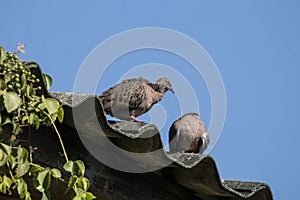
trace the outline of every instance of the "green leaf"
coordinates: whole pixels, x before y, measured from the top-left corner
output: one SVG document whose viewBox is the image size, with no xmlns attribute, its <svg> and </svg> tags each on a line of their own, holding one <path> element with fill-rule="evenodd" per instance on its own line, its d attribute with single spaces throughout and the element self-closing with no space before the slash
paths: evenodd
<svg viewBox="0 0 300 200">
<path fill-rule="evenodd" d="M 11 132 L 15 135 L 17 135 L 21 132 L 21 128 L 19 123 L 15 122 L 12 123 L 13 127 L 13 132 Z"/>
<path fill-rule="evenodd" d="M 5 107 L 8 113 L 10 113 L 18 108 L 22 103 L 22 101 L 18 94 L 17 94 L 14 92 L 7 92 L 3 94 L 4 102 Z"/>
<path fill-rule="evenodd" d="M 3 47 L 0 46 L 0 64 L 3 64 L 3 62 L 6 58 L 6 53 Z"/>
<path fill-rule="evenodd" d="M 85 171 L 85 167 L 83 162 L 80 160 L 78 160 L 74 162 L 74 166 L 73 173 L 79 176 L 82 175 L 84 175 Z"/>
<path fill-rule="evenodd" d="M 17 179 L 17 190 L 19 195 L 21 199 L 25 198 L 27 190 L 28 187 L 26 182 L 21 178 Z"/>
<path fill-rule="evenodd" d="M 37 172 L 37 175 L 35 176 L 33 180 L 33 184 L 36 189 L 41 192 L 45 192 L 44 191 L 49 189 L 51 182 L 51 177 L 49 171 L 45 170 Z"/>
<path fill-rule="evenodd" d="M 4 74 L 4 78 L 5 84 L 6 84 L 11 81 L 11 75 L 9 74 Z"/>
<path fill-rule="evenodd" d="M 49 172 L 49 170 L 44 179 L 43 186 L 45 190 L 48 190 L 51 184 L 51 174 Z"/>
<path fill-rule="evenodd" d="M 54 168 L 52 169 L 50 170 L 52 171 L 50 171 L 53 177 L 56 178 L 61 178 L 61 173 L 58 169 Z"/>
<path fill-rule="evenodd" d="M 18 164 L 16 171 L 16 175 L 19 177 L 23 176 L 24 175 L 29 171 L 30 167 L 30 165 L 28 161 L 26 161 L 23 163 Z"/>
<path fill-rule="evenodd" d="M 40 171 L 41 171 L 42 167 L 37 165 L 33 165 L 35 166 L 32 166 L 29 172 L 30 177 L 31 176 L 36 173 Z"/>
<path fill-rule="evenodd" d="M 0 149 L 0 154 L 3 153 L 3 155 L 1 156 L 3 156 L 0 160 L 0 167 L 4 166 L 4 164 L 5 166 L 8 160 L 8 156 Z"/>
<path fill-rule="evenodd" d="M 29 118 L 29 124 L 32 124 L 30 125 L 34 124 L 35 114 L 36 113 L 30 113 Z"/>
<path fill-rule="evenodd" d="M 29 119 L 28 115 L 24 115 L 21 120 L 22 124 L 28 123 L 26 121 L 30 122 L 29 121 Z"/>
<path fill-rule="evenodd" d="M 34 119 L 35 118 L 34 122 L 35 120 L 36 129 L 38 129 L 40 125 L 40 121 L 38 117 L 38 116 L 35 115 Z"/>
<path fill-rule="evenodd" d="M 25 74 L 23 73 L 21 76 L 21 88 L 22 90 L 26 88 L 27 86 L 27 78 Z"/>
<path fill-rule="evenodd" d="M 57 113 L 52 113 L 54 114 L 50 114 L 50 118 L 51 118 L 53 122 L 55 121 L 57 117 Z M 52 124 L 50 119 L 50 124 L 47 125 L 51 125 Z"/>
<path fill-rule="evenodd" d="M 47 189 L 46 191 L 42 193 L 42 197 L 41 200 L 50 200 L 51 199 L 50 194 L 50 193 Z"/>
<path fill-rule="evenodd" d="M 2 79 L 0 79 L 0 90 L 2 90 L 6 89 L 6 85 L 4 80 Z"/>
<path fill-rule="evenodd" d="M 43 78 L 46 86 L 46 89 L 49 90 L 52 85 L 52 79 L 49 75 L 45 74 L 43 74 Z"/>
<path fill-rule="evenodd" d="M 73 161 L 69 161 L 65 163 L 63 167 L 67 172 L 73 173 L 73 169 L 74 163 Z"/>
<path fill-rule="evenodd" d="M 0 182 L 0 192 L 6 194 L 7 190 L 8 189 L 10 188 L 13 182 L 11 179 L 6 176 L 3 176 L 2 178 L 2 182 Z"/>
<path fill-rule="evenodd" d="M 18 155 L 18 162 L 23 162 L 28 160 L 28 151 L 24 148 L 20 146 L 19 145 L 17 153 Z"/>
<path fill-rule="evenodd" d="M 30 192 L 26 191 L 25 196 L 25 200 L 31 200 L 31 196 Z"/>
<path fill-rule="evenodd" d="M 2 116 L 2 125 L 1 123 L 2 126 L 8 124 L 12 123 L 11 122 L 11 119 L 7 116 Z"/>
<path fill-rule="evenodd" d="M 60 106 L 58 110 L 57 115 L 59 122 L 62 123 L 64 118 L 64 111 L 63 107 Z"/>
<path fill-rule="evenodd" d="M 11 155 L 12 151 L 12 148 L 9 146 L 3 143 L 1 143 L 1 145 L 3 149 L 6 153 L 7 155 Z"/>
<path fill-rule="evenodd" d="M 52 98 L 46 98 L 44 103 L 45 103 L 47 109 L 50 115 L 51 114 L 55 113 L 57 112 L 59 108 L 59 104 L 58 101 Z"/>
<path fill-rule="evenodd" d="M 79 195 L 77 197 L 76 195 L 73 199 L 72 197 L 72 200 L 82 200 L 83 198 Z"/>
<path fill-rule="evenodd" d="M 40 110 L 44 110 L 46 108 L 46 104 L 44 102 L 42 103 L 41 103 L 37 106 Z"/>
<path fill-rule="evenodd" d="M 16 158 L 14 156 L 10 155 L 6 156 L 8 157 L 8 160 L 11 165 L 11 169 L 15 169 L 13 168 L 17 165 Z"/>
<path fill-rule="evenodd" d="M 10 178 L 6 176 L 3 176 L 3 184 L 8 188 L 10 188 L 13 182 L 14 181 Z"/>
<path fill-rule="evenodd" d="M 79 177 L 76 184 L 78 188 L 80 188 L 84 191 L 86 192 L 88 190 L 89 186 L 89 180 L 86 178 L 82 176 L 80 177 Z"/>
<path fill-rule="evenodd" d="M 86 194 L 86 200 L 89 200 L 96 199 L 96 198 L 92 193 L 88 192 Z"/>
<path fill-rule="evenodd" d="M 77 193 L 76 197 L 80 197 L 80 199 L 86 199 L 86 192 L 81 189 L 82 188 L 77 188 L 76 195 Z"/>
<path fill-rule="evenodd" d="M 70 177 L 68 183 L 67 188 L 65 192 L 66 193 L 71 189 L 72 189 L 76 182 L 78 178 L 78 177 L 73 175 L 73 176 Z"/>
<path fill-rule="evenodd" d="M 5 153 L 1 148 L 0 151 L 0 160 L 1 162 L 4 158 L 6 154 Z"/>
</svg>

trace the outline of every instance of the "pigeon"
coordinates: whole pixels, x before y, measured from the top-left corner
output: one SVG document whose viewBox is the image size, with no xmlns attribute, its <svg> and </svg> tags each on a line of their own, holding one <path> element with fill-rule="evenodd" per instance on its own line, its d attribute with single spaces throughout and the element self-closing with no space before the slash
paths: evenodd
<svg viewBox="0 0 300 200">
<path fill-rule="evenodd" d="M 209 142 L 209 135 L 207 131 L 203 122 L 198 114 L 191 112 L 193 113 L 188 113 L 184 115 L 175 121 L 174 121 L 169 130 L 169 147 L 171 153 L 179 153 L 177 152 L 184 153 L 203 153 L 207 149 Z"/>
<path fill-rule="evenodd" d="M 153 105 L 160 101 L 164 97 L 165 92 L 170 91 L 174 94 L 171 81 L 165 77 L 158 79 L 155 83 L 151 83 L 151 82 L 141 77 L 135 78 L 124 80 L 120 83 L 110 88 L 102 93 L 99 97 L 101 101 L 104 108 L 105 113 L 122 120 L 132 120 L 136 122 L 140 121 L 135 117 L 137 117 L 145 113 L 151 109 Z"/>
</svg>

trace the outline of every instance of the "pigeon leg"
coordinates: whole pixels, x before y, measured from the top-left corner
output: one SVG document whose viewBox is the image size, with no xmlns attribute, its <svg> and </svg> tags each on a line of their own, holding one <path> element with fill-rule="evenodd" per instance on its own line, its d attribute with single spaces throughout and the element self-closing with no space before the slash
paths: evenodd
<svg viewBox="0 0 300 200">
<path fill-rule="evenodd" d="M 136 117 L 132 115 L 131 118 L 134 122 L 140 122 Z"/>
</svg>

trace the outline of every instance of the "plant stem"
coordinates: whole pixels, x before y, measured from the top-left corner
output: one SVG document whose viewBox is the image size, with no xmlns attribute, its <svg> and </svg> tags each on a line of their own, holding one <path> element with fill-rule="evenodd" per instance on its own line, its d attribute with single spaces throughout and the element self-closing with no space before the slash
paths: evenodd
<svg viewBox="0 0 300 200">
<path fill-rule="evenodd" d="M 65 158 L 67 162 L 69 161 L 64 145 L 60 134 L 53 120 L 49 114 L 44 111 L 44 112 L 51 121 L 51 123 L 53 126 L 55 130 L 55 132 L 56 132 L 60 142 Z"/>
</svg>

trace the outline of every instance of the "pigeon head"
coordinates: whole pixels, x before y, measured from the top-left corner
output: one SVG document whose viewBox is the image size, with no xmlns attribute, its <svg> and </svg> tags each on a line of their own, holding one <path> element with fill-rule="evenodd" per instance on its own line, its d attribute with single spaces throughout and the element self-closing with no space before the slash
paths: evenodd
<svg viewBox="0 0 300 200">
<path fill-rule="evenodd" d="M 165 77 L 163 77 L 159 79 L 154 83 L 159 85 L 163 88 L 163 92 L 170 91 L 174 94 L 175 94 L 174 90 L 173 90 L 171 81 L 167 78 Z"/>
</svg>

